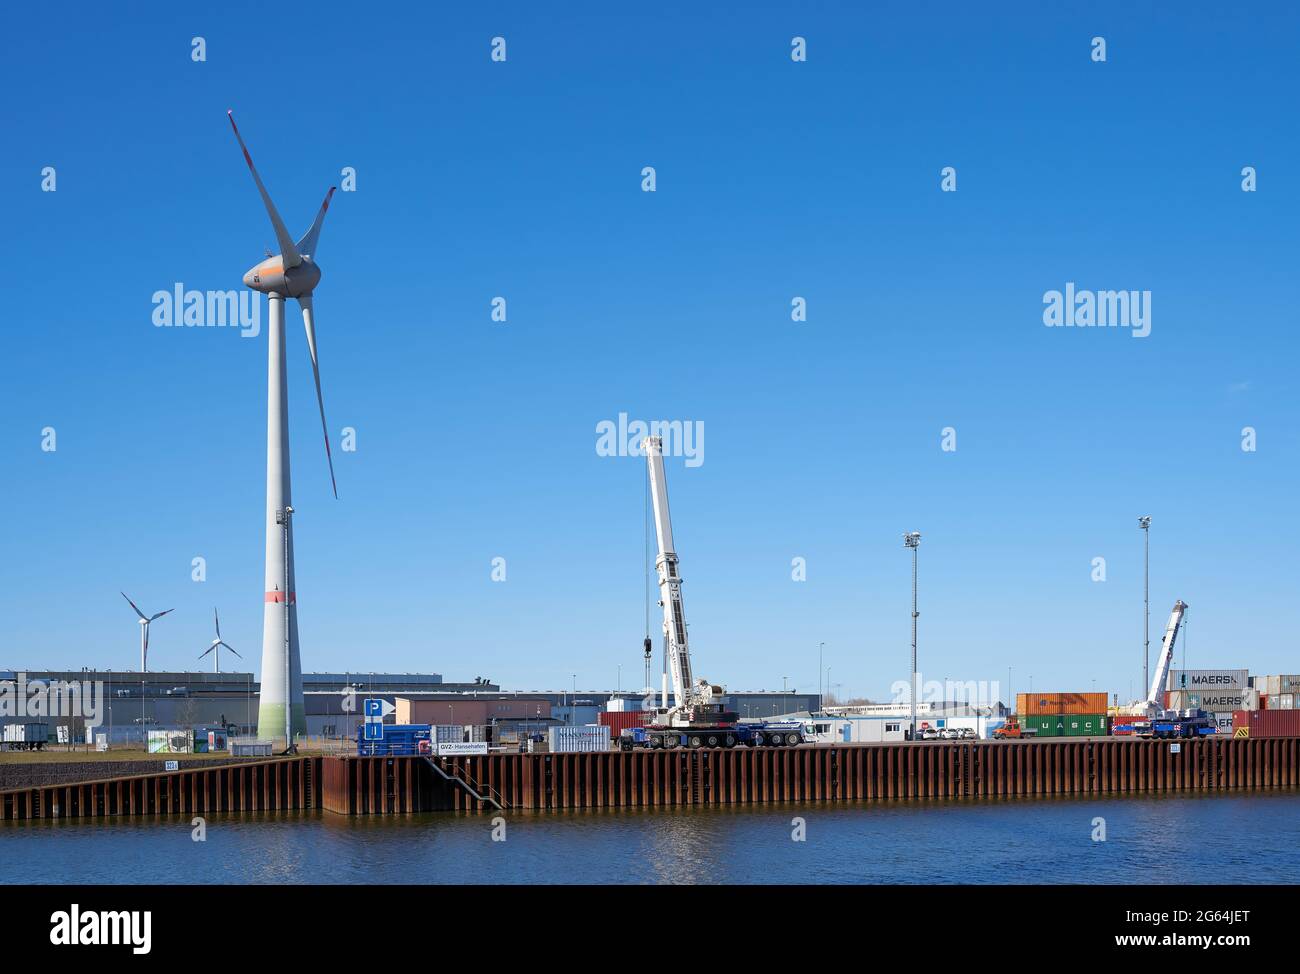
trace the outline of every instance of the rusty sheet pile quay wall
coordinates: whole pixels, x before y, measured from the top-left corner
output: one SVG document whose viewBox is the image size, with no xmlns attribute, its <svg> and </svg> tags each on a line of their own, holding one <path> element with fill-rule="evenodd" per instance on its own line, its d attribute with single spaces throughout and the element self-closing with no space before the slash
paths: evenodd
<svg viewBox="0 0 1300 974">
<path fill-rule="evenodd" d="M 1012 796 L 1107 795 L 1276 789 L 1300 787 L 1300 738 L 1183 740 L 1175 753 L 1167 740 L 1069 740 L 1028 742 L 952 742 L 759 749 L 531 754 L 443 757 L 306 757 L 0 792 L 0 816 L 3 820 L 314 809 L 349 815 L 386 814 L 448 810 L 474 811 L 755 804 L 778 802 L 895 799 L 974 799 Z"/>
</svg>

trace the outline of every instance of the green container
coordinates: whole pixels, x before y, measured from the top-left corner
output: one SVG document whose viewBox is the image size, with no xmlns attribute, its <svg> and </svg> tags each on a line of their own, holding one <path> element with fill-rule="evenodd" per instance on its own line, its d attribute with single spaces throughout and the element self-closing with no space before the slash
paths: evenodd
<svg viewBox="0 0 1300 974">
<path fill-rule="evenodd" d="M 1053 715 L 1033 715 L 1020 718 L 1023 727 L 1035 731 L 1035 737 L 1040 738 L 1063 736 L 1062 717 Z"/>
<path fill-rule="evenodd" d="M 1079 736 L 1083 737 L 1104 736 L 1108 733 L 1108 724 L 1106 715 L 1064 715 L 1057 718 L 1062 724 L 1061 736 Z"/>
</svg>

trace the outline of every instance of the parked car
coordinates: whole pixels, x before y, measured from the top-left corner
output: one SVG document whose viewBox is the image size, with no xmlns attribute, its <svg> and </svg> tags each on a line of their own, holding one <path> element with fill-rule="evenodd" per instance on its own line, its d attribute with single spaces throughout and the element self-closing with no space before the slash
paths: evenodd
<svg viewBox="0 0 1300 974">
<path fill-rule="evenodd" d="M 946 727 L 940 730 L 940 735 L 941 739 L 950 740 L 955 740 L 959 739 L 961 735 L 959 729 Z"/>
<path fill-rule="evenodd" d="M 940 739 L 940 733 L 939 729 L 932 727 L 926 727 L 918 731 L 918 739 L 923 740 L 936 740 Z"/>
<path fill-rule="evenodd" d="M 966 740 L 973 740 L 977 739 L 976 731 L 972 728 L 964 727 L 959 730 L 959 739 Z"/>
</svg>

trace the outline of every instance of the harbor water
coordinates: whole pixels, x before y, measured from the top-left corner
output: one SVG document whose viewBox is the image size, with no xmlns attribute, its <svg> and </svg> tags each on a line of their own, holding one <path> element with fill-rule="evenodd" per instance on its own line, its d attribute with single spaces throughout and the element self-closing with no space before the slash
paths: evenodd
<svg viewBox="0 0 1300 974">
<path fill-rule="evenodd" d="M 1300 792 L 1284 791 L 1249 795 L 1161 796 L 1139 799 L 1067 799 L 791 804 L 754 807 L 484 814 L 441 813 L 391 817 L 347 817 L 324 812 L 209 815 L 202 824 L 203 842 L 192 817 L 12 822 L 0 826 L 5 883 L 377 884 L 530 883 L 814 883 L 818 884 L 1085 883 L 1280 884 L 1300 880 Z"/>
</svg>

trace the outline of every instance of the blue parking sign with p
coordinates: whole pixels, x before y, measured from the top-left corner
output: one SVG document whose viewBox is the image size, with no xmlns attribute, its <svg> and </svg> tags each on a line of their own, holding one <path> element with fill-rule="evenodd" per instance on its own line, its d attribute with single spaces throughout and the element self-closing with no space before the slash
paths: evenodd
<svg viewBox="0 0 1300 974">
<path fill-rule="evenodd" d="M 364 711 L 364 716 L 368 717 L 382 717 L 382 699 L 366 699 L 363 701 Z"/>
</svg>

